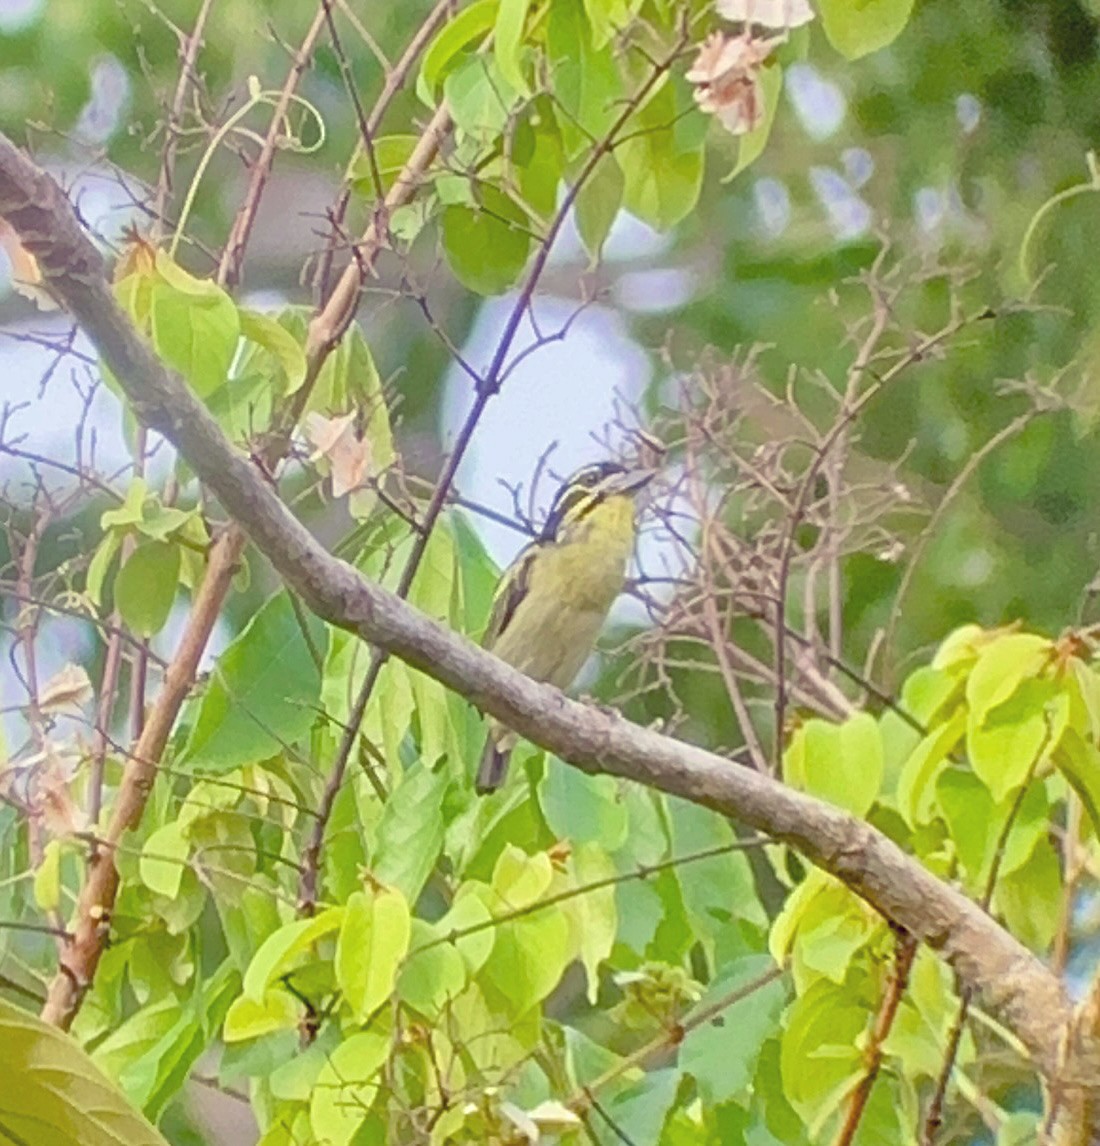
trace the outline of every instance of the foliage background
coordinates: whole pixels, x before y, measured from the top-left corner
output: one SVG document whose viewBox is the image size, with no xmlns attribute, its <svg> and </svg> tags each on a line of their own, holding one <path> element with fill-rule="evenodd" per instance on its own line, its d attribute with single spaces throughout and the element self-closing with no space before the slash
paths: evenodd
<svg viewBox="0 0 1100 1146">
<path fill-rule="evenodd" d="M 828 294 L 872 262 L 884 233 L 903 249 L 969 271 L 961 298 L 975 307 L 1030 290 L 1018 262 L 1027 224 L 1050 195 L 1086 178 L 1085 156 L 1099 128 L 1098 14 L 1086 3 L 918 3 L 904 34 L 887 48 L 852 62 L 835 53 L 819 34 L 788 70 L 780 112 L 763 157 L 731 183 L 720 179 L 735 163 L 737 144 L 712 128 L 700 201 L 666 239 L 624 218 L 598 269 L 575 238 L 564 240 L 541 289 L 572 304 L 584 275 L 608 292 L 562 345 L 534 355 L 507 385 L 461 478 L 464 493 L 508 511 L 512 500 L 497 480 L 530 481 L 537 453 L 561 440 L 552 464 L 563 471 L 598 450 L 592 440 L 615 415 L 615 386 L 642 409 L 657 410 L 675 377 L 710 346 L 721 356 L 760 343 L 759 371 L 774 391 L 794 365 L 840 379 L 852 357 L 844 329 L 866 303 L 847 290 L 833 307 Z M 1100 226 L 1093 198 L 1085 194 L 1046 216 L 1030 250 L 1032 269 L 1047 268 L 1035 308 L 974 329 L 951 353 L 926 363 L 862 419 L 860 447 L 871 458 L 893 465 L 921 499 L 935 505 L 970 457 L 1027 407 L 1027 395 L 998 390 L 997 379 L 1050 378 L 1061 369 L 1084 381 L 1075 407 L 1035 419 L 996 449 L 952 500 L 918 568 L 897 633 L 898 662 L 882 669 L 897 685 L 908 655 L 923 654 L 957 625 L 1016 622 L 1052 635 L 1090 615 L 1087 592 L 1098 565 L 1095 507 L 1100 461 L 1091 411 L 1098 282 L 1093 266 Z M 195 6 L 181 1 L 157 7 L 115 3 L 8 5 L 0 45 L 0 127 L 33 139 L 80 188 L 89 219 L 114 240 L 133 213 L 94 153 L 150 184 L 157 178 L 163 105 L 177 78 L 176 39 L 167 20 L 187 28 Z M 248 261 L 243 300 L 309 302 L 298 276 L 358 137 L 335 54 L 324 45 L 301 89 L 326 120 L 326 143 L 310 157 L 279 156 Z M 402 267 L 389 259 L 363 313 L 363 331 L 381 379 L 399 400 L 398 442 L 407 466 L 422 477 L 437 473 L 454 432 L 466 382 L 413 299 L 401 295 Z M 299 3 L 225 1 L 214 6 L 201 67 L 214 103 L 255 76 L 281 75 L 313 12 Z M 466 356 L 480 364 L 501 325 L 500 303 L 480 300 L 441 270 L 434 247 L 416 249 L 412 271 L 430 285 L 432 315 Z M 890 612 L 902 570 L 870 554 L 855 554 L 844 565 L 845 654 L 861 663 Z M 422 584 L 423 604 L 477 632 L 491 571 L 472 544 L 437 558 L 444 575 Z M 243 189 L 240 161 L 226 149 L 199 187 L 191 229 L 197 241 L 220 244 Z M 232 599 L 219 637 L 224 646 L 260 609 L 274 583 L 260 565 Z M 410 3 L 369 13 L 371 32 L 391 57 L 406 43 L 424 8 Z M 486 833 L 485 858 L 468 857 L 467 877 L 489 879 L 504 838 L 543 839 L 545 825 L 523 824 L 528 809 Z M 94 504 L 50 531 L 40 561 L 49 569 L 71 554 L 73 531 L 94 536 L 105 504 Z M 19 402 L 45 367 L 25 346 L 9 341 L 1 397 Z M 903 322 L 915 331 L 942 323 L 948 299 L 936 280 L 905 295 Z M 54 420 L 30 409 L 17 424 L 45 454 L 59 449 Z M 88 648 L 79 626 L 50 623 L 56 666 Z M 334 850 L 325 860 L 343 901 L 355 888 L 356 859 Z M 702 677 L 683 681 L 683 703 L 705 723 L 716 710 Z M 358 89 L 373 94 L 382 80 L 377 65 L 360 43 L 351 57 Z M 303 513 L 334 538 L 350 525 L 338 510 L 306 502 Z M 564 773 L 552 771 L 543 811 L 580 803 Z M 2 303 L 7 330 L 44 327 L 13 294 Z M 454 705 L 442 736 L 477 741 L 478 723 Z M 764 919 L 752 904 L 743 918 L 745 953 L 762 951 Z M 650 952 L 672 964 L 689 965 L 686 931 Z M 473 552 L 460 609 L 451 597 L 451 565 Z M 399 98 L 390 120 L 400 126 L 423 111 L 412 90 Z M 486 529 L 492 555 L 506 559 L 520 538 Z M 97 414 L 105 443 L 123 444 L 107 402 Z M 247 813 L 273 834 L 279 816 L 260 800 Z M 183 1111 L 172 1110 L 167 1124 L 176 1141 L 189 1141 Z M 706 875 L 691 874 L 676 895 L 706 895 Z M 681 808 L 684 838 L 712 832 Z M 170 965 L 172 952 L 149 942 L 143 959 Z M 187 258 L 196 274 L 209 271 L 197 245 Z M 619 905 L 623 918 L 648 918 L 630 899 Z M 660 882 L 622 893 L 645 898 Z M 624 633 L 637 623 L 637 612 L 621 616 Z M 643 847 L 631 863 L 657 862 Z M 613 830 L 595 818 L 593 838 Z M 50 401 L 69 401 L 54 381 Z M 593 687 L 613 693 L 612 674 Z M 309 730 L 275 730 L 290 741 Z M 440 794 L 417 793 L 421 809 Z M 632 716 L 653 716 L 639 700 Z"/>
</svg>

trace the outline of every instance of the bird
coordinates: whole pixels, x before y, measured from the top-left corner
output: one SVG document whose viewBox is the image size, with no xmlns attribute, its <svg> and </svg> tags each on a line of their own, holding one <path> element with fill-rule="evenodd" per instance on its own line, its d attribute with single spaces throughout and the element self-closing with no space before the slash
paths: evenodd
<svg viewBox="0 0 1100 1146">
<path fill-rule="evenodd" d="M 570 686 L 591 653 L 609 611 L 623 587 L 635 537 L 636 496 L 657 472 L 608 461 L 582 466 L 559 487 L 542 530 L 501 575 L 481 645 L 531 678 L 565 689 Z M 474 786 L 482 796 L 503 786 L 511 753 L 518 739 L 517 733 L 492 720 Z"/>
</svg>

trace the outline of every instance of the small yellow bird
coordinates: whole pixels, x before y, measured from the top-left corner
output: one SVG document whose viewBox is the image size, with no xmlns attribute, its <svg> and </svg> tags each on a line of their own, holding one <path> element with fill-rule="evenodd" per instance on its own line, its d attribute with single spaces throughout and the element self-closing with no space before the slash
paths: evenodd
<svg viewBox="0 0 1100 1146">
<path fill-rule="evenodd" d="M 482 646 L 528 676 L 564 689 L 570 686 L 590 654 L 606 618 L 623 585 L 635 537 L 635 495 L 656 475 L 652 469 L 632 469 L 610 462 L 584 466 L 560 487 L 540 536 L 520 553 L 500 579 Z M 504 783 L 508 760 L 518 738 L 514 732 L 492 720 L 476 780 L 476 789 L 481 795 L 497 790 Z"/>
</svg>

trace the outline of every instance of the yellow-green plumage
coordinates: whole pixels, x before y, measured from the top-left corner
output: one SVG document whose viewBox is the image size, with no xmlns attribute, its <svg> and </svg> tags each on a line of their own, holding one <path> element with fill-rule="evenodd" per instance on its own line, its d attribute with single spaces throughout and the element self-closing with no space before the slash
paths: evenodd
<svg viewBox="0 0 1100 1146">
<path fill-rule="evenodd" d="M 629 474 L 621 467 L 609 464 L 584 468 L 562 487 L 550 516 L 547 533 L 523 551 L 502 578 L 483 644 L 506 662 L 535 679 L 563 688 L 570 686 L 590 654 L 611 607 L 622 588 L 635 537 L 634 494 L 650 475 Z M 493 721 L 477 778 L 478 792 L 494 791 L 504 780 L 508 758 L 517 738 L 511 731 Z"/>
</svg>

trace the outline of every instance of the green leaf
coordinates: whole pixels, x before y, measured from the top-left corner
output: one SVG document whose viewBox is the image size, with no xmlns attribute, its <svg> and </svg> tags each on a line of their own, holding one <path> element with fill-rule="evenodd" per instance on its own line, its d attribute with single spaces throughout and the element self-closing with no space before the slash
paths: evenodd
<svg viewBox="0 0 1100 1146">
<path fill-rule="evenodd" d="M 980 728 L 992 710 L 1007 702 L 1025 679 L 1036 677 L 1051 660 L 1052 644 L 1048 639 L 1026 633 L 1012 633 L 1001 637 L 983 649 L 967 680 L 966 695 L 972 726 Z"/>
<path fill-rule="evenodd" d="M 514 285 L 526 266 L 531 243 L 524 214 L 512 201 L 493 186 L 484 186 L 480 191 L 482 206 L 477 209 L 457 204 L 444 207 L 441 222 L 443 247 L 455 276 L 466 287 L 476 293 L 489 296 L 502 293 Z"/>
<path fill-rule="evenodd" d="M 898 808 L 912 828 L 930 821 L 933 813 L 936 778 L 948 765 L 948 757 L 965 734 L 968 713 L 961 705 L 947 721 L 934 729 L 922 739 L 902 768 L 897 787 Z"/>
<path fill-rule="evenodd" d="M 176 544 L 156 541 L 146 541 L 137 546 L 122 566 L 114 582 L 114 598 L 121 617 L 136 634 L 148 638 L 161 630 L 168 618 L 177 595 L 180 567 L 180 550 Z"/>
<path fill-rule="evenodd" d="M 862 1001 L 841 993 L 832 981 L 822 978 L 794 1001 L 788 1010 L 781 1045 L 780 1063 L 784 1094 L 805 1121 L 813 1121 L 821 1112 L 821 1106 L 843 1082 L 857 1072 L 863 1060 L 859 1042 L 867 1024 L 867 1012 Z"/>
<path fill-rule="evenodd" d="M 773 60 L 759 71 L 759 80 L 764 112 L 761 122 L 752 130 L 739 138 L 738 159 L 732 170 L 722 179 L 723 184 L 729 182 L 758 159 L 765 149 L 773 127 L 780 100 L 783 78 L 783 69 Z"/>
<path fill-rule="evenodd" d="M 838 726 L 819 719 L 809 719 L 796 735 L 788 751 L 787 775 L 792 783 L 861 817 L 869 811 L 879 793 L 884 769 L 883 746 L 877 723 L 868 713 L 857 713 Z"/>
<path fill-rule="evenodd" d="M 676 1099 L 682 1076 L 679 1070 L 667 1068 L 648 1072 L 641 1080 L 614 1096 L 606 1107 L 610 1121 L 624 1138 L 636 1146 L 657 1146 L 664 1141 L 663 1132 L 665 1121 Z"/>
<path fill-rule="evenodd" d="M 219 658 L 199 706 L 181 761 L 219 776 L 242 765 L 266 759 L 309 732 L 320 695 L 321 675 L 288 596 L 284 591 L 269 599 Z M 326 650 L 326 626 L 312 614 L 302 610 L 314 649 Z"/>
<path fill-rule="evenodd" d="M 0 1045 L 4 1066 L 4 1085 L 0 1090 L 0 1139 L 14 1146 L 158 1146 L 168 1144 L 100 1070 L 71 1037 L 0 998 Z"/>
<path fill-rule="evenodd" d="M 397 978 L 397 994 L 403 1002 L 429 1017 L 436 1017 L 455 998 L 463 991 L 468 981 L 468 966 L 453 944 L 439 941 L 445 938 L 446 933 L 442 928 L 419 919 L 412 919 L 410 950 Z M 491 931 L 485 931 L 487 936 L 491 942 Z"/>
<path fill-rule="evenodd" d="M 147 500 L 144 506 L 142 519 L 135 524 L 139 533 L 154 540 L 164 542 L 181 530 L 191 522 L 195 522 L 204 537 L 205 533 L 199 514 L 195 511 L 163 506 L 157 498 L 153 497 Z"/>
<path fill-rule="evenodd" d="M 263 1003 L 269 987 L 320 940 L 337 931 L 342 926 L 344 908 L 332 907 L 311 918 L 298 920 L 285 924 L 267 938 L 253 958 L 244 976 L 242 987 L 243 995 L 257 1003 Z"/>
<path fill-rule="evenodd" d="M 497 926 L 491 957 L 479 974 L 479 981 L 487 988 L 491 988 L 510 1003 L 513 1017 L 522 1016 L 551 993 L 558 984 L 571 958 L 568 925 L 562 914 L 543 910 L 535 914 L 520 917 Z"/>
<path fill-rule="evenodd" d="M 539 802 L 549 827 L 557 838 L 571 840 L 575 845 L 587 842 L 599 843 L 604 850 L 613 851 L 622 846 L 626 839 L 628 824 L 627 809 L 622 800 L 619 781 L 610 776 L 590 776 L 551 757 L 538 788 Z"/>
<path fill-rule="evenodd" d="M 152 891 L 168 898 L 175 898 L 179 892 L 185 866 L 190 850 L 190 842 L 183 834 L 179 821 L 172 821 L 156 829 L 144 843 L 139 863 L 139 870 L 142 883 Z"/>
<path fill-rule="evenodd" d="M 682 1069 L 693 1076 L 704 1103 L 711 1106 L 746 1094 L 756 1072 L 757 1061 L 765 1041 L 776 1033 L 780 1012 L 786 999 L 787 987 L 777 980 L 750 994 L 700 1026 L 692 1026 L 692 1015 L 707 1011 L 716 1003 L 763 974 L 773 963 L 767 956 L 751 956 L 738 961 L 709 986 L 705 995 L 685 1019 L 689 1032 L 681 1043 L 678 1062 Z"/>
<path fill-rule="evenodd" d="M 310 1125 L 316 1140 L 328 1146 L 350 1146 L 360 1125 L 365 1119 L 380 1085 L 379 1074 L 388 1057 L 392 1037 L 388 1031 L 373 1027 L 369 1030 L 351 1035 L 334 1050 L 319 1074 L 310 1101 Z"/>
<path fill-rule="evenodd" d="M 766 917 L 760 905 L 748 861 L 743 853 L 733 851 L 693 862 L 675 874 L 681 887 L 683 906 L 690 921 L 692 938 L 713 943 L 718 933 L 734 920 L 746 920 L 762 928 L 766 923 Z M 668 798 L 667 805 L 673 856 L 682 856 L 729 845 L 735 842 L 734 830 L 722 816 L 699 805 L 676 798 Z"/>
<path fill-rule="evenodd" d="M 592 43 L 595 48 L 602 48 L 618 33 L 625 31 L 642 5 L 642 0 L 585 0 L 585 10 L 592 29 Z"/>
<path fill-rule="evenodd" d="M 213 974 L 206 978 L 181 1008 L 172 998 L 176 1011 L 175 1021 L 147 1046 L 132 1047 L 130 1060 L 119 1065 L 118 1078 L 125 1091 L 139 1101 L 148 1118 L 159 1118 L 168 1103 L 177 1096 L 189 1078 L 193 1066 L 208 1049 L 221 1026 L 240 981 L 230 963 L 223 963 Z M 96 1057 L 114 1040 L 114 1034 L 97 1048 Z M 141 1011 L 133 1017 L 138 1021 L 145 1012 Z"/>
<path fill-rule="evenodd" d="M 493 53 L 501 74 L 515 90 L 526 96 L 531 92 L 523 73 L 522 56 L 525 23 L 531 0 L 501 0 L 493 33 Z"/>
<path fill-rule="evenodd" d="M 489 144 L 501 135 L 520 101 L 520 90 L 503 73 L 496 60 L 476 54 L 463 62 L 447 79 L 444 85 L 444 92 L 457 128 L 482 144 Z"/>
<path fill-rule="evenodd" d="M 104 584 L 108 573 L 122 545 L 122 533 L 111 529 L 103 538 L 97 547 L 90 561 L 86 575 L 85 590 L 92 603 L 98 607 L 102 602 Z"/>
<path fill-rule="evenodd" d="M 105 530 L 122 529 L 136 525 L 142 521 L 144 514 L 144 504 L 148 494 L 148 486 L 143 477 L 134 477 L 127 490 L 124 501 L 117 509 L 104 511 L 100 519 L 101 528 Z"/>
<path fill-rule="evenodd" d="M 453 939 L 454 948 L 463 958 L 471 974 L 475 974 L 487 961 L 494 945 L 494 933 L 491 927 L 485 926 L 494 917 L 475 887 L 464 884 L 457 894 L 453 905 L 436 925 L 440 933 Z M 478 929 L 467 935 L 460 934 L 472 928 Z"/>
<path fill-rule="evenodd" d="M 1029 679 L 1020 684 L 1009 699 L 989 713 L 983 725 L 976 724 L 972 712 L 967 735 L 967 750 L 974 772 L 986 783 L 997 803 L 1021 785 L 1035 766 L 1039 757 L 1047 758 L 1054 752 L 1068 724 L 1070 705 L 1069 695 L 1053 680 Z"/>
<path fill-rule="evenodd" d="M 560 118 L 562 135 L 567 157 L 571 159 L 590 149 L 592 140 L 604 137 L 619 111 L 624 91 L 612 44 L 593 47 L 593 37 L 581 0 L 556 0 L 550 9 L 547 33 L 547 47 L 550 60 L 554 94 L 563 111 Z"/>
<path fill-rule="evenodd" d="M 405 166 L 421 138 L 414 134 L 395 134 L 381 137 L 373 141 L 373 151 L 374 165 L 362 149 L 357 150 L 349 171 L 348 178 L 357 193 L 368 198 L 374 198 L 377 191 L 374 172 L 376 166 L 383 194 L 387 193 Z"/>
<path fill-rule="evenodd" d="M 909 21 L 915 0 L 819 0 L 819 10 L 826 35 L 833 47 L 848 59 L 853 60 L 885 47 L 899 35 Z"/>
<path fill-rule="evenodd" d="M 371 894 L 362 891 L 353 893 L 346 904 L 336 948 L 335 967 L 337 981 L 358 1022 L 363 1023 L 387 1000 L 393 991 L 398 969 L 407 951 L 410 937 L 410 914 L 408 902 L 399 891 L 383 888 Z"/>
<path fill-rule="evenodd" d="M 960 768 L 951 768 L 942 772 L 934 786 L 935 798 L 947 822 L 948 830 L 963 868 L 975 880 L 979 878 L 994 847 L 998 828 L 993 816 L 994 803 L 987 787 L 973 773 Z"/>
<path fill-rule="evenodd" d="M 306 376 L 307 365 L 303 346 L 278 321 L 266 314 L 241 308 L 239 313 L 241 333 L 244 338 L 267 350 L 280 365 L 283 375 L 282 395 L 292 394 L 301 386 Z"/>
<path fill-rule="evenodd" d="M 419 761 L 403 775 L 386 802 L 376 831 L 372 857 L 372 875 L 381 882 L 399 888 L 411 903 L 416 901 L 438 858 L 444 841 L 443 800 L 447 787 L 447 777 L 441 773 L 434 773 Z"/>
<path fill-rule="evenodd" d="M 501 901 L 504 910 L 515 911 L 529 906 L 544 896 L 550 885 L 553 874 L 551 860 L 544 851 L 531 856 L 513 845 L 507 845 L 500 855 L 493 873 L 492 886 Z"/>
<path fill-rule="evenodd" d="M 439 87 L 452 67 L 456 57 L 469 45 L 487 35 L 493 29 L 500 0 L 477 0 L 473 4 L 459 12 L 454 18 L 448 21 L 425 52 L 417 82 L 417 95 L 422 101 L 430 106 L 434 105 Z"/>
<path fill-rule="evenodd" d="M 225 383 L 237 348 L 241 327 L 239 313 L 230 296 L 212 281 L 195 279 L 175 266 L 169 280 L 152 283 L 151 302 L 151 321 L 154 346 L 166 363 L 181 373 L 199 397 L 205 399 Z M 158 261 L 158 268 L 163 273 L 171 263 Z"/>
<path fill-rule="evenodd" d="M 97 1045 L 92 1057 L 96 1064 L 113 1079 L 120 1081 L 126 1072 L 166 1035 L 176 1025 L 183 1010 L 183 1003 L 173 995 L 143 1007 L 128 1018 Z"/>
<path fill-rule="evenodd" d="M 622 144 L 616 148 L 616 156 L 623 169 L 625 181 L 623 202 L 625 207 L 658 231 L 668 230 L 687 216 L 696 206 L 702 186 L 704 163 L 703 134 L 698 129 L 704 122 L 683 82 L 671 77 L 649 100 L 628 123 Z"/>
<path fill-rule="evenodd" d="M 60 904 L 61 880 L 61 840 L 51 839 L 45 844 L 41 861 L 35 869 L 33 884 L 33 892 L 36 905 L 43 911 L 55 911 Z"/>
<path fill-rule="evenodd" d="M 512 132 L 510 159 L 518 192 L 527 207 L 537 217 L 547 221 L 557 209 L 558 191 L 565 165 L 561 135 L 552 101 L 543 94 L 528 102 L 514 120 Z"/>
<path fill-rule="evenodd" d="M 1074 729 L 1068 729 L 1063 736 L 1058 751 L 1054 757 L 1054 762 L 1078 795 L 1098 837 L 1100 837 L 1100 751 L 1094 743 L 1085 740 Z"/>
<path fill-rule="evenodd" d="M 604 244 L 623 202 L 625 182 L 622 168 L 611 153 L 601 158 L 591 174 L 582 185 L 576 197 L 574 208 L 577 228 L 583 244 L 594 261 L 599 258 Z"/>
<path fill-rule="evenodd" d="M 1014 872 L 998 879 L 993 904 L 994 911 L 1002 917 L 1009 930 L 1033 950 L 1043 952 L 1048 949 L 1058 928 L 1061 909 L 1062 879 L 1059 859 L 1049 839 L 1042 839 L 1025 864 Z"/>
<path fill-rule="evenodd" d="M 586 974 L 588 988 L 587 995 L 589 1003 L 594 1006 L 597 1001 L 599 986 L 599 966 L 610 957 L 616 939 L 618 920 L 614 885 L 590 889 L 560 905 L 574 931 L 576 947 Z M 571 865 L 576 887 L 582 887 L 609 879 L 617 873 L 614 864 L 603 849 L 593 844 L 582 844 L 573 851 Z"/>
<path fill-rule="evenodd" d="M 279 988 L 271 988 L 264 992 L 260 1001 L 243 995 L 234 1000 L 227 1012 L 223 1026 L 223 1037 L 226 1043 L 238 1042 L 281 1031 L 293 1030 L 298 1026 L 304 1008 L 302 1002 L 290 993 Z"/>
</svg>

